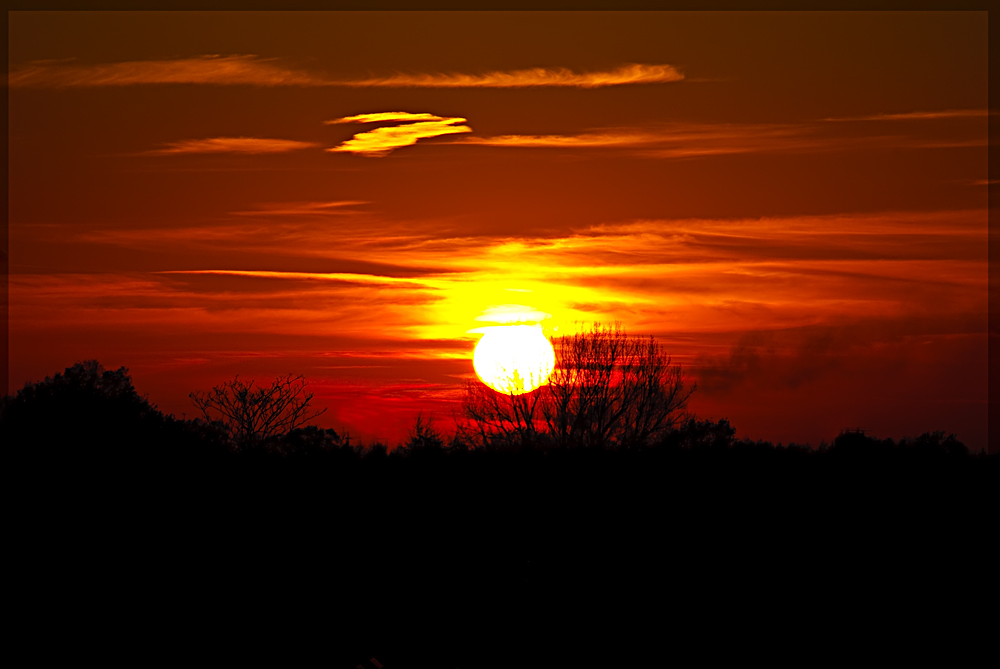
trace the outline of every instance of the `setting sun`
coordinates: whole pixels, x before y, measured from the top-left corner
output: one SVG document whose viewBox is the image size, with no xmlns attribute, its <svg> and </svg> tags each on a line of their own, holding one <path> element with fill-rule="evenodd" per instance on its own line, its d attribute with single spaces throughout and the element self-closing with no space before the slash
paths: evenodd
<svg viewBox="0 0 1000 669">
<path fill-rule="evenodd" d="M 522 394 L 540 387 L 547 379 L 554 367 L 554 349 L 538 325 L 509 325 L 489 328 L 477 344 L 473 359 L 475 370 L 482 381 L 497 392 L 515 394 Z"/>
</svg>

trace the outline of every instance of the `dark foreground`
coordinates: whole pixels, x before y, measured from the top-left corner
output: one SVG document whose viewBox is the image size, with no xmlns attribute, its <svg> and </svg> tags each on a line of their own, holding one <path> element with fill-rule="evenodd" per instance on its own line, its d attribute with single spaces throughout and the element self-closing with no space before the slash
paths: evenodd
<svg viewBox="0 0 1000 669">
<path fill-rule="evenodd" d="M 166 455 L 120 460 L 24 459 L 5 469 L 13 487 L 12 581 L 24 596 L 16 606 L 39 663 L 59 657 L 100 658 L 113 664 L 171 660 L 251 661 L 277 666 L 373 667 L 372 657 L 385 667 L 495 667 L 662 666 L 689 656 L 704 665 L 720 662 L 846 660 L 873 653 L 896 660 L 943 652 L 951 665 L 976 648 L 994 606 L 997 458 L 932 451 L 917 453 L 844 444 L 821 454 L 746 444 L 719 448 L 666 447 L 639 453 L 569 451 L 455 452 L 432 449 L 405 457 L 353 457 L 344 449 L 297 456 Z"/>
<path fill-rule="evenodd" d="M 8 505 L 5 548 L 8 637 L 33 665 L 89 664 L 142 666 L 163 664 L 409 668 L 634 667 L 681 665 L 876 663 L 966 666 L 995 634 L 998 456 L 971 456 L 958 441 L 937 433 L 899 443 L 846 433 L 821 452 L 735 441 L 729 424 L 690 421 L 643 449 L 557 448 L 540 438 L 471 449 L 424 430 L 399 451 L 353 448 L 333 432 L 308 428 L 236 453 L 216 426 L 166 418 L 136 394 L 127 375 L 79 365 L 0 402 L 0 431 Z"/>
</svg>

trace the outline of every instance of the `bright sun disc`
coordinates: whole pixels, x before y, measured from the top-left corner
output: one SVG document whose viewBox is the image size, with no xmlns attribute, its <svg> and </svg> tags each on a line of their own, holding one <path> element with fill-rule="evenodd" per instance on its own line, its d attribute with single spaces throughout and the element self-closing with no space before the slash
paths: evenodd
<svg viewBox="0 0 1000 669">
<path fill-rule="evenodd" d="M 493 326 L 485 333 L 476 346 L 473 361 L 475 370 L 482 381 L 497 392 L 519 394 L 531 391 L 543 385 L 553 370 L 555 357 L 553 347 L 538 325 Z"/>
</svg>

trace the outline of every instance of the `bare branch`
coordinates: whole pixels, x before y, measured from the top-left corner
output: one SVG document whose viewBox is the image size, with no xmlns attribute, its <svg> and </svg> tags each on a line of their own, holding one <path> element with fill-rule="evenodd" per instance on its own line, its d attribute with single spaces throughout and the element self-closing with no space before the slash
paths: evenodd
<svg viewBox="0 0 1000 669">
<path fill-rule="evenodd" d="M 207 393 L 194 392 L 190 394 L 191 400 L 209 422 L 221 422 L 226 429 L 235 448 L 244 449 L 257 446 L 269 438 L 285 434 L 303 425 L 324 413 L 325 409 L 309 413 L 309 404 L 314 394 L 305 392 L 306 381 L 304 375 L 287 375 L 277 378 L 270 386 L 254 388 L 254 380 L 247 383 L 240 380 L 238 374 L 233 380 L 215 387 Z"/>
<path fill-rule="evenodd" d="M 695 387 L 685 387 L 680 368 L 672 364 L 653 337 L 629 337 L 618 322 L 609 328 L 595 323 L 591 329 L 552 341 L 557 353 L 557 365 L 541 393 L 508 398 L 503 407 L 499 406 L 501 395 L 471 387 L 466 413 L 485 435 L 508 435 L 507 423 L 519 429 L 521 439 L 534 437 L 536 417 L 541 420 L 552 442 L 559 445 L 638 448 L 652 443 L 684 417 L 684 410 Z M 483 411 L 483 403 L 492 407 L 489 413 Z"/>
</svg>

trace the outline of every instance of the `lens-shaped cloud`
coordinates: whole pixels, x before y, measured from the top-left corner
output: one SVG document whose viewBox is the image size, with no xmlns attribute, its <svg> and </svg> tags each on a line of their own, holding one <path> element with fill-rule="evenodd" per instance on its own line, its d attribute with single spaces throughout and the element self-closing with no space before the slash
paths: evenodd
<svg viewBox="0 0 1000 669">
<path fill-rule="evenodd" d="M 403 124 L 380 127 L 373 130 L 356 134 L 354 137 L 326 151 L 353 153 L 370 157 L 382 157 L 399 148 L 412 145 L 421 139 L 450 134 L 472 132 L 471 128 L 465 125 L 466 119 L 459 117 L 442 117 L 426 113 L 392 112 L 382 112 L 346 117 L 325 122 L 329 124 L 351 123 L 392 122 L 404 121 Z"/>
<path fill-rule="evenodd" d="M 198 154 L 213 153 L 232 153 L 253 154 L 282 153 L 319 146 L 319 143 L 290 140 L 244 137 L 219 137 L 215 138 L 192 140 L 184 140 L 167 144 L 164 148 L 148 151 L 147 155 Z"/>
</svg>

